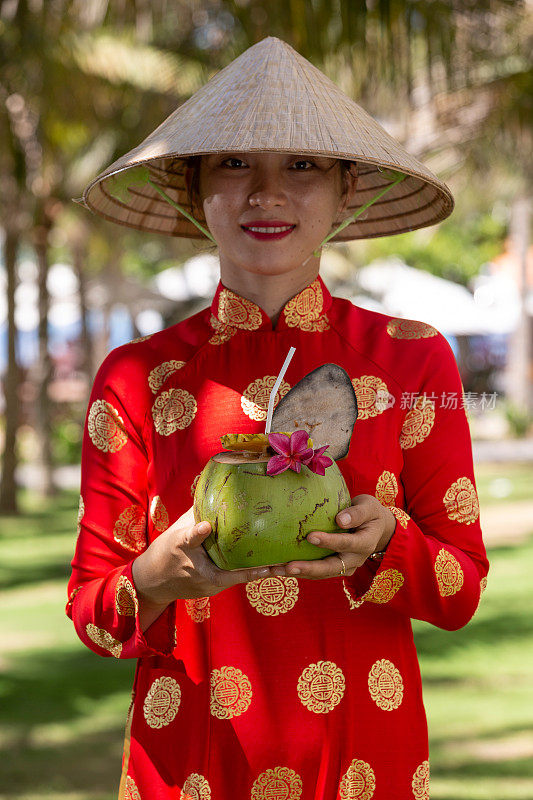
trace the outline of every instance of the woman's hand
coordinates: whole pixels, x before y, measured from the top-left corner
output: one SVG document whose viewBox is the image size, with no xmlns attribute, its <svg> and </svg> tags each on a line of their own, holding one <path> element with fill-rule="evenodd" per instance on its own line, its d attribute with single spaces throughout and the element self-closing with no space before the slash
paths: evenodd
<svg viewBox="0 0 533 800">
<path fill-rule="evenodd" d="M 140 606 L 141 626 L 143 630 L 157 618 L 170 603 L 179 598 L 185 599 L 212 596 L 232 586 L 266 577 L 273 573 L 273 568 L 261 567 L 228 571 L 219 569 L 208 556 L 202 545 L 211 531 L 211 525 L 205 521 L 195 524 L 192 507 L 165 531 L 156 538 L 144 552 L 135 559 L 132 569 L 132 573 Z"/>
<path fill-rule="evenodd" d="M 311 532 L 306 539 L 313 544 L 338 552 L 345 566 L 345 576 L 351 576 L 364 562 L 370 554 L 385 549 L 395 530 L 396 520 L 392 512 L 371 495 L 361 494 L 352 499 L 353 505 L 339 513 L 336 518 L 339 527 L 347 529 L 345 533 Z M 334 555 L 315 561 L 292 561 L 282 567 L 274 568 L 274 574 L 295 575 L 304 578 L 319 579 L 337 577 L 341 574 L 343 566 L 339 556 Z"/>
</svg>

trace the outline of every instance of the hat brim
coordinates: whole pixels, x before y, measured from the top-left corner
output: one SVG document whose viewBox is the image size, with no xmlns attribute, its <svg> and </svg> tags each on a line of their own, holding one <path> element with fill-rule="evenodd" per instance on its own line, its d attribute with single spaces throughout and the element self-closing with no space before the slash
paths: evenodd
<svg viewBox="0 0 533 800">
<path fill-rule="evenodd" d="M 185 181 L 186 159 L 193 155 L 209 155 L 210 153 L 169 154 L 162 157 L 135 161 L 120 169 L 111 170 L 100 175 L 87 188 L 82 199 L 87 207 L 107 220 L 141 231 L 201 240 L 206 239 L 196 226 L 177 211 L 149 184 L 133 185 L 127 191 L 128 200 L 117 197 L 111 190 L 112 177 L 141 165 L 147 167 L 152 181 L 163 189 L 178 204 L 192 212 Z M 330 241 L 342 241 L 372 238 L 403 233 L 436 224 L 450 215 L 454 206 L 453 196 L 444 184 L 409 172 L 403 168 L 404 179 Z M 350 153 L 336 156 L 342 159 L 358 162 L 358 182 L 354 199 L 345 212 L 346 219 L 392 182 L 382 170 L 398 170 L 397 163 L 382 161 L 378 164 L 361 155 Z M 331 158 L 331 152 L 319 153 L 315 150 L 281 151 L 277 149 L 269 152 L 291 152 L 300 155 L 323 155 Z M 248 148 L 246 152 L 268 152 L 266 148 L 255 150 Z M 205 227 L 207 222 L 196 214 L 195 218 Z"/>
</svg>

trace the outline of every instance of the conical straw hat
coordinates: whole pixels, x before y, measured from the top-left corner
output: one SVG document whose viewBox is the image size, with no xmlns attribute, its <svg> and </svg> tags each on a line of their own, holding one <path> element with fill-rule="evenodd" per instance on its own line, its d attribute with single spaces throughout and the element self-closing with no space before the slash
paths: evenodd
<svg viewBox="0 0 533 800">
<path fill-rule="evenodd" d="M 116 173 L 141 165 L 147 166 L 152 181 L 162 187 L 173 201 L 191 210 L 184 179 L 185 163 L 182 159 L 194 155 L 227 152 L 270 151 L 320 155 L 358 162 L 359 179 L 350 214 L 363 205 L 392 180 L 380 170 L 393 169 L 407 176 L 351 224 L 344 228 L 333 240 L 362 239 L 395 234 L 431 225 L 445 219 L 453 210 L 453 197 L 447 186 L 385 131 L 371 116 L 345 94 L 319 70 L 286 43 L 274 37 L 268 37 L 249 48 L 215 76 L 178 108 L 139 145 L 113 163 L 88 185 L 82 198 L 87 207 L 107 219 L 144 231 L 191 238 L 203 238 L 197 228 L 163 199 L 149 183 L 136 184 L 133 172 L 131 187 L 122 194 L 112 193 Z M 128 186 L 128 175 L 120 175 L 120 185 Z"/>
</svg>

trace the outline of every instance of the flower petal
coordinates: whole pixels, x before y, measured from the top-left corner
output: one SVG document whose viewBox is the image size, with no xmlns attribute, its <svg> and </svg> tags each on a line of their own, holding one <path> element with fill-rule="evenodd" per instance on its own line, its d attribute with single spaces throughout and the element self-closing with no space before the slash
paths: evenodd
<svg viewBox="0 0 533 800">
<path fill-rule="evenodd" d="M 307 431 L 303 430 L 297 430 L 292 433 L 290 440 L 290 446 L 291 454 L 295 454 L 304 451 L 308 449 L 307 445 L 309 437 Z"/>
<path fill-rule="evenodd" d="M 268 436 L 269 445 L 277 452 L 288 457 L 291 453 L 290 439 L 289 436 L 283 433 L 270 433 Z"/>
<path fill-rule="evenodd" d="M 297 458 L 291 458 L 290 461 L 290 468 L 294 471 L 298 473 L 300 473 L 301 469 L 301 461 Z"/>
<path fill-rule="evenodd" d="M 317 462 L 313 461 L 307 465 L 311 471 L 315 473 L 316 474 L 323 476 L 325 475 L 325 466 Z"/>
<path fill-rule="evenodd" d="M 329 444 L 324 446 L 323 446 L 314 450 L 314 454 L 317 456 L 322 456 L 322 455 L 329 446 Z"/>
<path fill-rule="evenodd" d="M 333 464 L 333 460 L 328 456 L 320 455 L 315 450 L 315 454 L 311 460 L 307 464 L 310 470 L 317 474 L 321 475 L 325 475 L 325 469 Z"/>
<path fill-rule="evenodd" d="M 272 476 L 277 475 L 283 472 L 289 468 L 290 464 L 290 459 L 283 455 L 277 455 L 270 458 L 267 464 L 267 475 Z"/>
</svg>

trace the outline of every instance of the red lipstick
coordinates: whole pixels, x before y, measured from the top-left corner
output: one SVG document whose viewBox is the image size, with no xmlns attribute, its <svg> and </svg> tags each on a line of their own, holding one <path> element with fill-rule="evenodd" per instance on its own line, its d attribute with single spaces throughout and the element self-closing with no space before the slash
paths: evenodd
<svg viewBox="0 0 533 800">
<path fill-rule="evenodd" d="M 256 220 L 240 226 L 244 232 L 255 239 L 262 240 L 273 240 L 283 238 L 291 233 L 296 226 L 281 220 Z"/>
</svg>

